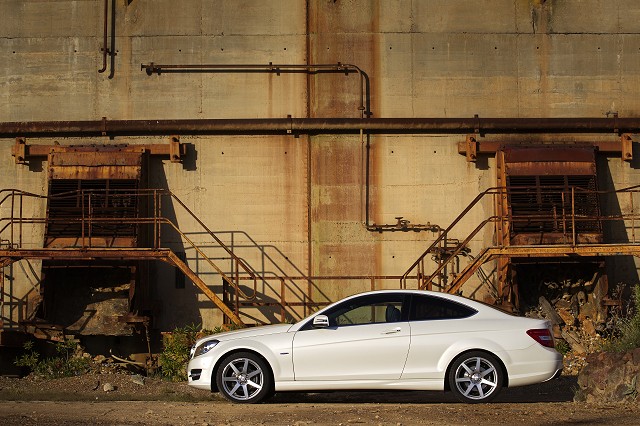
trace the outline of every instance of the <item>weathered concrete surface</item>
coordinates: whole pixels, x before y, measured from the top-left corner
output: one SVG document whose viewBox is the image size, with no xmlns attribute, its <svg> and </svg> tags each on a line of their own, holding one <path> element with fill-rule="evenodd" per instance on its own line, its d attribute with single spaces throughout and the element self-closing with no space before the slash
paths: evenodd
<svg viewBox="0 0 640 426">
<path fill-rule="evenodd" d="M 36 1 L 0 0 L 0 121 L 127 119 L 294 117 L 361 117 L 358 74 L 171 73 L 149 76 L 139 68 L 141 63 L 188 64 L 305 64 L 352 63 L 364 70 L 369 79 L 371 113 L 376 117 L 468 117 L 472 116 L 533 117 L 600 117 L 611 111 L 626 117 L 640 115 L 640 4 L 633 0 L 589 0 L 581 1 L 499 0 L 479 8 L 477 1 L 398 1 L 312 0 L 308 2 L 199 0 L 182 1 L 116 0 L 115 68 L 100 75 L 103 0 Z M 373 233 L 365 229 L 365 173 L 366 143 L 358 135 L 198 137 L 181 135 L 181 141 L 190 144 L 190 156 L 183 166 L 152 158 L 150 166 L 150 186 L 170 189 L 255 270 L 270 277 L 285 275 L 401 275 L 434 238 L 434 233 Z M 399 215 L 415 224 L 431 223 L 446 227 L 478 192 L 495 185 L 495 169 L 492 157 L 470 165 L 456 151 L 460 136 L 373 136 L 370 140 L 370 223 L 393 224 Z M 160 313 L 159 327 L 165 329 L 187 321 L 218 325 L 221 314 L 191 288 L 175 289 L 173 272 L 162 264 L 151 270 Z M 14 140 L 0 140 L 0 188 L 17 188 L 38 193 L 46 192 L 46 162 L 34 162 L 29 166 L 15 165 L 9 151 Z M 316 302 L 371 288 L 371 281 L 314 280 L 285 283 L 292 301 L 302 301 L 306 293 Z M 638 158 L 630 164 L 612 158 L 600 160 L 598 173 L 605 188 L 619 188 L 640 183 Z M 3 300 L 20 301 L 38 282 L 15 265 L 4 272 L 13 278 Z M 192 269 L 203 273 L 214 290 L 220 291 L 221 278 L 175 235 L 165 243 L 185 252 Z M 176 207 L 175 220 L 211 257 L 222 256 L 196 228 L 194 221 Z M 167 138 L 61 139 L 58 143 L 163 143 Z M 472 212 L 463 227 L 469 231 L 492 211 L 488 201 Z M 276 278 L 258 287 L 271 301 L 279 298 L 280 282 Z M 503 137 L 503 140 L 556 141 L 552 135 Z M 493 239 L 489 232 L 473 241 L 474 254 Z M 626 263 L 624 280 L 638 280 L 635 263 Z M 37 247 L 43 230 L 35 230 L 29 243 Z M 376 288 L 397 286 L 396 280 L 374 282 Z M 17 316 L 13 308 L 1 311 L 6 321 Z M 29 205 L 34 214 L 44 214 L 43 205 Z M 304 312 L 293 308 L 286 315 L 295 319 Z M 267 320 L 279 320 L 279 312 L 266 314 Z M 231 263 L 221 260 L 221 269 L 231 271 Z M 579 136 L 565 135 L 562 140 L 575 142 Z M 52 138 L 27 142 L 54 144 Z"/>
</svg>

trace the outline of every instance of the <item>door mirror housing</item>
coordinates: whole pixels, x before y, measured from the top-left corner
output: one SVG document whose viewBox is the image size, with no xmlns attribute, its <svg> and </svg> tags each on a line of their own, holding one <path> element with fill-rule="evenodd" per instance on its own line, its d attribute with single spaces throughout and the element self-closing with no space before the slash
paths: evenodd
<svg viewBox="0 0 640 426">
<path fill-rule="evenodd" d="M 329 320 L 327 316 L 325 315 L 317 315 L 313 320 L 313 327 L 316 328 L 325 328 L 329 327 Z"/>
</svg>

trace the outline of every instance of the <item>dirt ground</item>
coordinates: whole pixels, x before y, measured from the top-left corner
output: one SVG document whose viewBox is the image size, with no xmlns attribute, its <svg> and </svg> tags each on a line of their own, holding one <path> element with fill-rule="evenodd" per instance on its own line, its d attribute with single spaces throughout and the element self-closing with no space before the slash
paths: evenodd
<svg viewBox="0 0 640 426">
<path fill-rule="evenodd" d="M 529 425 L 590 424 L 635 425 L 639 423 L 640 407 L 635 405 L 613 404 L 592 405 L 573 402 L 573 392 L 577 385 L 575 376 L 564 376 L 551 382 L 522 388 L 505 389 L 494 403 L 471 405 L 457 403 L 451 394 L 435 392 L 343 392 L 304 394 L 297 393 L 278 394 L 266 403 L 255 405 L 231 404 L 216 394 L 191 388 L 184 383 L 174 383 L 121 373 L 88 375 L 47 381 L 28 378 L 18 379 L 0 378 L 0 424 L 9 426 L 18 425 L 215 425 L 267 424 L 280 425 L 347 425 L 352 424 L 395 425 L 418 425 L 525 424 Z"/>
</svg>

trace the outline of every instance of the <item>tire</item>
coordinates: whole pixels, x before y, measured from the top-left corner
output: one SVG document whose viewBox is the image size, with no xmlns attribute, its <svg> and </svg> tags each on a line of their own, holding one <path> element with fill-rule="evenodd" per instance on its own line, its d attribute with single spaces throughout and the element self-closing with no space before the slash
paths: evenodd
<svg viewBox="0 0 640 426">
<path fill-rule="evenodd" d="M 448 378 L 450 388 L 459 401 L 467 403 L 481 403 L 488 402 L 495 398 L 502 388 L 504 382 L 503 371 L 500 363 L 495 356 L 485 352 L 477 351 L 473 351 L 458 356 L 453 362 L 450 369 Z"/>
<path fill-rule="evenodd" d="M 219 367 L 216 372 L 216 383 L 219 391 L 224 397 L 233 402 L 238 403 L 257 403 L 261 402 L 273 394 L 273 382 L 271 370 L 268 363 L 254 353 L 246 352 L 239 352 L 228 356 L 222 360 Z"/>
</svg>

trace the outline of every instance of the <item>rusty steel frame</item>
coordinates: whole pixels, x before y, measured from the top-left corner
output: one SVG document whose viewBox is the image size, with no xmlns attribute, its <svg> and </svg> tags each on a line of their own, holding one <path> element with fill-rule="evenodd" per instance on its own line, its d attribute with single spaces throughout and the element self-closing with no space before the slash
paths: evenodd
<svg viewBox="0 0 640 426">
<path fill-rule="evenodd" d="M 627 132 L 620 134 L 616 132 L 592 132 L 595 133 L 610 133 L 617 138 L 614 140 L 582 141 L 578 143 L 577 142 L 537 143 L 528 142 L 508 141 L 484 140 L 476 134 L 471 134 L 467 135 L 465 141 L 458 142 L 458 153 L 462 155 L 466 156 L 468 162 L 475 162 L 479 154 L 488 155 L 494 155 L 505 146 L 510 146 L 515 147 L 519 146 L 526 147 L 534 146 L 549 147 L 583 147 L 587 145 L 597 148 L 599 153 L 610 154 L 620 154 L 623 161 L 633 161 L 632 143 L 633 143 L 631 134 Z M 589 132 L 579 132 L 582 133 L 591 133 Z"/>
<path fill-rule="evenodd" d="M 24 224 L 45 224 L 53 221 L 49 218 L 23 217 L 22 201 L 24 196 L 46 199 L 50 197 L 13 190 L 1 190 L 0 194 L 8 192 L 0 201 L 0 205 L 10 199 L 11 203 L 9 217 L 0 217 L 0 233 L 9 232 L 8 249 L 0 251 L 0 260 L 11 262 L 24 258 L 79 260 L 107 259 L 114 260 L 162 260 L 177 267 L 189 277 L 199 289 L 234 322 L 242 324 L 237 315 L 228 309 L 216 295 L 210 291 L 204 282 L 181 260 L 170 250 L 161 248 L 160 229 L 162 225 L 172 227 L 224 280 L 234 286 L 236 292 L 248 300 L 255 299 L 257 292 L 257 276 L 246 264 L 243 260 L 238 257 L 178 198 L 168 190 L 147 189 L 132 192 L 137 196 L 150 197 L 153 201 L 153 216 L 138 218 L 96 218 L 83 211 L 82 217 L 74 219 L 64 218 L 65 222 L 78 222 L 82 224 L 81 235 L 78 236 L 79 247 L 72 247 L 61 249 L 52 249 L 32 250 L 22 249 L 22 228 Z M 225 250 L 234 263 L 236 272 L 246 274 L 253 282 L 253 295 L 247 295 L 241 292 L 236 281 L 223 272 L 197 245 L 170 220 L 162 216 L 161 201 L 162 197 L 169 197 L 189 214 L 221 248 Z M 149 225 L 153 225 L 153 240 L 150 247 L 137 249 L 117 247 L 113 248 L 93 247 L 92 225 L 99 223 Z M 106 191 L 104 190 L 82 190 L 76 191 L 83 206 L 90 202 L 91 197 Z M 131 190 L 120 191 L 111 189 L 120 195 L 132 194 Z M 18 197 L 18 208 L 14 203 Z M 17 208 L 18 214 L 13 214 Z"/>
<path fill-rule="evenodd" d="M 244 134 L 249 135 L 358 134 L 362 131 L 373 134 L 459 134 L 463 135 L 472 133 L 487 134 L 542 134 L 546 133 L 573 134 L 605 134 L 640 133 L 640 118 L 599 117 L 595 118 L 389 118 L 289 118 L 238 119 L 170 119 L 148 120 L 111 120 L 65 121 L 38 121 L 6 122 L 0 123 L 0 138 L 30 137 L 75 136 L 79 137 L 98 136 L 185 135 L 221 135 Z"/>
<path fill-rule="evenodd" d="M 79 145 L 52 145 L 28 144 L 26 138 L 20 137 L 15 139 L 15 143 L 12 148 L 11 153 L 14 158 L 16 164 L 25 164 L 29 158 L 38 157 L 47 157 L 53 150 L 62 148 L 75 149 L 80 149 L 94 147 L 98 150 L 103 144 L 87 145 L 88 144 Z M 179 136 L 171 136 L 168 143 L 138 144 L 129 145 L 125 144 L 121 147 L 131 149 L 140 149 L 148 153 L 153 156 L 167 156 L 171 162 L 175 163 L 180 162 L 187 153 L 187 145 L 180 142 Z M 106 145 L 109 147 L 114 147 L 114 145 Z"/>
<path fill-rule="evenodd" d="M 577 237 L 576 224 L 583 222 L 630 221 L 633 227 L 638 219 L 634 203 L 634 196 L 640 194 L 640 185 L 613 191 L 592 191 L 573 187 L 559 192 L 567 193 L 570 198 L 571 211 L 563 214 L 563 232 L 567 235 L 567 228 L 571 228 L 567 243 L 557 244 L 522 245 L 510 245 L 508 236 L 496 241 L 498 245 L 493 247 L 487 247 L 474 258 L 461 273 L 456 276 L 450 286 L 441 290 L 453 293 L 458 292 L 466 280 L 477 271 L 481 265 L 491 260 L 506 261 L 511 258 L 566 258 L 629 255 L 640 257 L 640 241 L 636 241 L 635 230 L 631 230 L 631 241 L 616 243 L 584 243 Z M 515 223 L 528 221 L 532 219 L 539 221 L 558 221 L 555 215 L 525 215 L 514 217 L 509 214 L 499 214 L 488 217 L 479 223 L 450 255 L 448 262 L 439 263 L 431 273 L 425 275 L 425 260 L 453 231 L 456 226 L 468 213 L 486 197 L 490 196 L 494 198 L 493 205 L 499 207 L 507 191 L 507 187 L 496 187 L 487 189 L 474 198 L 471 202 L 456 218 L 448 228 L 444 230 L 416 261 L 410 266 L 400 280 L 400 286 L 405 289 L 411 273 L 416 272 L 420 288 L 429 287 L 439 275 L 446 265 L 460 255 L 476 235 L 488 225 L 493 225 L 495 233 L 503 234 Z M 578 191 L 600 195 L 609 194 L 630 194 L 630 212 L 613 215 L 600 215 L 592 217 L 577 214 L 575 210 L 575 194 Z M 504 299 L 509 288 L 498 288 L 499 298 Z M 517 189 L 527 191 L 526 187 Z"/>
</svg>

